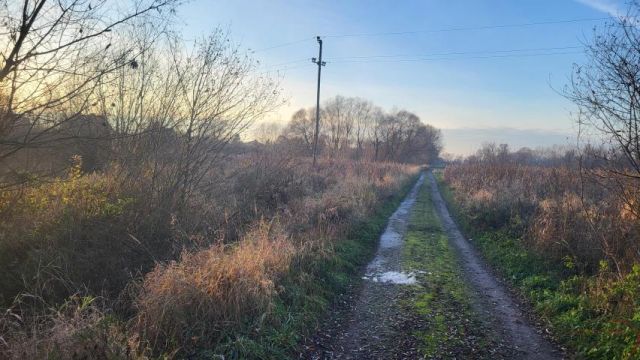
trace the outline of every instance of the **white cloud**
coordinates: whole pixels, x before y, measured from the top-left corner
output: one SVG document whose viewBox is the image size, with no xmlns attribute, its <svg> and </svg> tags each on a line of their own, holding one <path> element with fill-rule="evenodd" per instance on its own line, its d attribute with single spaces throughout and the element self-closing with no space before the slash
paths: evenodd
<svg viewBox="0 0 640 360">
<path fill-rule="evenodd" d="M 601 12 L 606 13 L 612 16 L 617 17 L 623 15 L 618 2 L 611 0 L 574 0 L 584 5 Z"/>
</svg>

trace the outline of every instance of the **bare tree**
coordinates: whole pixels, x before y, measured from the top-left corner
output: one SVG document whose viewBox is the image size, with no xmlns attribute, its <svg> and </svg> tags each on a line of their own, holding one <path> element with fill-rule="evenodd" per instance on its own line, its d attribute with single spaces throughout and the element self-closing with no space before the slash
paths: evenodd
<svg viewBox="0 0 640 360">
<path fill-rule="evenodd" d="M 442 148 L 440 131 L 434 127 L 423 123 L 417 115 L 405 110 L 397 110 L 386 114 L 382 109 L 363 99 L 354 97 L 337 96 L 326 101 L 323 110 L 321 133 L 330 152 L 328 155 L 336 157 L 389 161 L 424 164 L 429 163 L 437 159 Z M 283 138 L 287 140 L 290 146 L 296 146 L 295 139 L 301 140 L 310 150 L 313 132 L 313 109 L 301 109 L 294 114 L 292 119 L 283 133 Z"/>
<path fill-rule="evenodd" d="M 139 0 L 130 2 L 75 0 L 63 0 L 59 1 L 35 0 L 9 1 L 0 1 L 0 15 L 2 19 L 0 26 L 0 54 L 3 58 L 0 67 L 0 160 L 3 170 L 3 186 L 22 179 L 14 177 L 10 180 L 6 176 L 18 173 L 17 161 L 11 160 L 25 150 L 51 147 L 53 143 L 78 136 L 62 124 L 78 121 L 83 114 L 95 112 L 97 88 L 112 80 L 108 76 L 123 68 L 138 68 L 140 52 L 122 39 L 122 31 L 134 23 L 153 23 L 157 30 L 162 30 L 179 0 Z"/>
<path fill-rule="evenodd" d="M 348 100 L 344 97 L 339 95 L 326 101 L 322 109 L 322 116 L 323 122 L 322 131 L 328 136 L 332 156 L 337 156 L 341 149 L 344 149 L 348 143 L 348 138 L 353 125 L 351 118 L 347 116 L 347 106 Z"/>
<path fill-rule="evenodd" d="M 584 155 L 597 159 L 598 167 L 585 168 L 592 177 L 619 195 L 627 204 L 630 211 L 640 218 L 640 195 L 637 190 L 640 186 L 640 123 L 638 116 L 640 109 L 640 29 L 637 24 L 640 7 L 637 2 L 633 2 L 627 15 L 610 24 L 595 34 L 594 39 L 587 47 L 588 64 L 575 66 L 571 85 L 566 92 L 567 97 L 574 101 L 579 107 L 579 123 L 582 135 L 590 141 L 601 141 L 601 146 L 583 146 Z"/>
<path fill-rule="evenodd" d="M 310 108 L 308 109 L 301 109 L 295 112 L 287 125 L 283 131 L 283 136 L 290 141 L 293 140 L 300 140 L 304 148 L 308 154 L 311 154 L 313 147 L 315 124 L 315 108 Z"/>
<path fill-rule="evenodd" d="M 383 136 L 384 129 L 385 115 L 381 108 L 375 107 L 372 112 L 372 123 L 369 129 L 369 135 L 372 147 L 373 147 L 373 161 L 378 161 L 380 158 L 380 152 Z"/>
<path fill-rule="evenodd" d="M 373 110 L 373 105 L 369 102 L 360 98 L 354 97 L 349 97 L 337 96 L 326 101 L 323 110 L 323 117 L 325 124 L 323 130 L 329 140 L 333 155 L 348 156 L 353 152 L 353 147 L 355 144 L 355 153 L 356 157 L 360 157 L 363 149 L 364 143 L 368 136 L 368 129 L 372 120 Z"/>
<path fill-rule="evenodd" d="M 386 115 L 382 124 L 384 159 L 388 161 L 394 161 L 397 159 L 399 151 L 402 145 L 403 139 L 404 124 L 401 120 L 401 117 L 397 116 L 398 112 L 393 112 Z"/>
<path fill-rule="evenodd" d="M 355 97 L 353 106 L 354 126 L 354 138 L 356 149 L 356 158 L 360 159 L 363 155 L 364 146 L 365 142 L 368 138 L 369 130 L 372 124 L 374 113 L 374 108 L 372 102 Z"/>
<path fill-rule="evenodd" d="M 263 144 L 271 144 L 276 142 L 278 138 L 282 131 L 281 125 L 276 122 L 259 122 L 253 130 L 254 139 Z"/>
<path fill-rule="evenodd" d="M 166 79 L 162 86 L 172 89 L 166 102 L 172 106 L 163 110 L 168 118 L 172 120 L 175 129 L 180 135 L 177 161 L 172 176 L 171 192 L 179 196 L 182 203 L 195 190 L 204 190 L 215 185 L 215 177 L 208 177 L 222 158 L 224 147 L 251 126 L 253 122 L 282 104 L 279 93 L 279 83 L 268 76 L 254 76 L 253 71 L 258 64 L 246 55 L 242 55 L 238 48 L 230 42 L 226 33 L 218 30 L 208 37 L 196 43 L 193 51 L 189 53 L 176 43 L 170 49 L 171 64 L 165 73 Z"/>
</svg>

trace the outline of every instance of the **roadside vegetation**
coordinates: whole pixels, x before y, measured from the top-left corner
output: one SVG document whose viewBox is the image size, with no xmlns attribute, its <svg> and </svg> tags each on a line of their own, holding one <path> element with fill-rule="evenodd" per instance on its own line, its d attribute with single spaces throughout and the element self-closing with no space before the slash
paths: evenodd
<svg viewBox="0 0 640 360">
<path fill-rule="evenodd" d="M 263 121 L 285 103 L 277 74 L 270 74 L 227 32 L 219 29 L 187 42 L 175 26 L 179 0 L 88 1 L 0 0 L 0 203 L 0 357 L 9 359 L 278 358 L 292 357 L 301 338 L 308 333 L 336 294 L 344 290 L 371 256 L 386 219 L 408 189 L 422 165 L 438 162 L 442 145 L 440 131 L 405 109 L 387 111 L 359 97 L 334 96 L 322 103 L 317 166 L 312 166 L 315 108 L 299 109 L 284 126 Z M 580 107 L 579 123 L 591 142 L 566 152 L 545 154 L 524 149 L 514 153 L 505 146 L 486 146 L 475 156 L 453 162 L 443 171 L 449 200 L 470 236 L 491 263 L 528 298 L 559 339 L 583 358 L 640 358 L 640 138 L 637 114 L 640 110 L 640 30 L 632 13 L 602 31 L 588 48 L 591 63 L 577 68 L 565 95 Z M 428 268 L 404 305 L 430 323 L 422 334 L 426 354 L 453 353 L 462 344 L 470 345 L 460 356 L 476 355 L 487 339 L 469 312 L 452 312 L 456 303 L 468 308 L 466 290 L 424 186 L 408 234 L 404 261 L 408 268 Z"/>
<path fill-rule="evenodd" d="M 627 215 L 624 204 L 613 194 L 594 184 L 588 186 L 580 180 L 585 180 L 570 153 L 555 157 L 535 156 L 536 162 L 549 163 L 545 165 L 524 164 L 516 160 L 522 154 L 506 152 L 495 154 L 491 145 L 483 149 L 483 158 L 473 157 L 459 164 L 447 166 L 440 178 L 445 184 L 443 192 L 459 222 L 472 242 L 508 282 L 512 283 L 532 305 L 558 340 L 581 357 L 597 359 L 632 359 L 640 356 L 640 302 L 640 268 L 638 264 L 638 247 L 640 231 L 638 219 Z"/>
<path fill-rule="evenodd" d="M 245 357 L 282 357 L 293 348 L 337 292 L 345 288 L 375 246 L 375 241 L 393 207 L 417 172 L 415 167 L 385 163 L 374 164 L 323 160 L 315 172 L 306 158 L 294 163 L 266 162 L 264 158 L 243 157 L 232 170 L 242 176 L 231 179 L 223 197 L 208 200 L 229 204 L 223 210 L 244 220 L 220 219 L 218 224 L 213 223 L 218 210 L 205 201 L 189 202 L 191 221 L 206 221 L 220 233 L 208 236 L 169 217 L 164 234 L 156 227 L 151 238 L 139 220 L 159 216 L 159 210 L 146 208 L 139 193 L 117 187 L 114 179 L 105 174 L 82 175 L 75 167 L 69 177 L 32 188 L 9 208 L 1 208 L 9 215 L 3 218 L 3 254 L 12 254 L 15 261 L 2 262 L 5 274 L 2 294 L 17 294 L 7 304 L 1 320 L 2 355 L 9 358 L 42 358 L 54 356 L 175 357 L 214 354 Z M 224 238 L 226 233 L 239 234 L 232 241 Z M 272 199 L 275 193 L 287 198 Z"/>
<path fill-rule="evenodd" d="M 581 358 L 604 359 L 640 359 L 640 130 L 637 114 L 640 109 L 639 60 L 640 30 L 636 23 L 640 5 L 631 1 L 628 14 L 596 30 L 593 39 L 587 45 L 587 63 L 575 66 L 571 82 L 564 91 L 564 95 L 578 106 L 579 144 L 573 149 L 521 150 L 512 152 L 507 145 L 486 144 L 474 155 L 454 162 L 445 168 L 442 180 L 449 188 L 448 199 L 468 235 L 489 261 L 520 291 L 547 323 L 555 337 Z"/>
</svg>

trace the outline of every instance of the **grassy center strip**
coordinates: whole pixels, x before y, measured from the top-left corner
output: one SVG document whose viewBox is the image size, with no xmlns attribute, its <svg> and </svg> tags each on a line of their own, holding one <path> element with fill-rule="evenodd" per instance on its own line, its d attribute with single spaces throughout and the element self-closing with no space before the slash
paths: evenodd
<svg viewBox="0 0 640 360">
<path fill-rule="evenodd" d="M 429 182 L 425 182 L 418 194 L 406 235 L 403 253 L 403 265 L 406 271 L 416 273 L 417 285 L 406 288 L 401 305 L 414 314 L 417 322 L 415 334 L 422 343 L 425 357 L 452 358 L 492 358 L 491 349 L 495 349 L 493 336 L 490 331 L 486 331 L 483 321 L 473 310 L 472 302 L 473 294 L 465 281 L 457 255 L 451 246 L 432 202 Z"/>
</svg>

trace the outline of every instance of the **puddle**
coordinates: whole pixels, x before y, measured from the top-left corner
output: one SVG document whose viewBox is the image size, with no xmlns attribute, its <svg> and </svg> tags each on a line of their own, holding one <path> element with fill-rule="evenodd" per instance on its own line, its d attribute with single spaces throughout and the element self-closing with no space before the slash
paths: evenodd
<svg viewBox="0 0 640 360">
<path fill-rule="evenodd" d="M 393 247 L 400 246 L 402 242 L 402 238 L 400 234 L 392 229 L 388 228 L 387 229 L 381 236 L 380 239 L 380 244 L 379 242 L 380 247 L 387 248 Z"/>
<path fill-rule="evenodd" d="M 377 283 L 411 285 L 417 283 L 416 274 L 420 274 L 420 272 L 403 272 L 400 260 L 404 236 L 411 212 L 411 210 L 416 200 L 417 193 L 424 180 L 424 174 L 422 174 L 408 195 L 391 216 L 384 232 L 379 239 L 379 247 L 375 257 L 368 265 L 366 274 L 363 279 Z"/>
<path fill-rule="evenodd" d="M 394 271 L 388 271 L 383 273 L 377 274 L 368 274 L 363 277 L 363 279 L 368 280 L 375 282 L 408 285 L 415 284 L 416 282 L 415 273 L 406 273 Z"/>
</svg>

